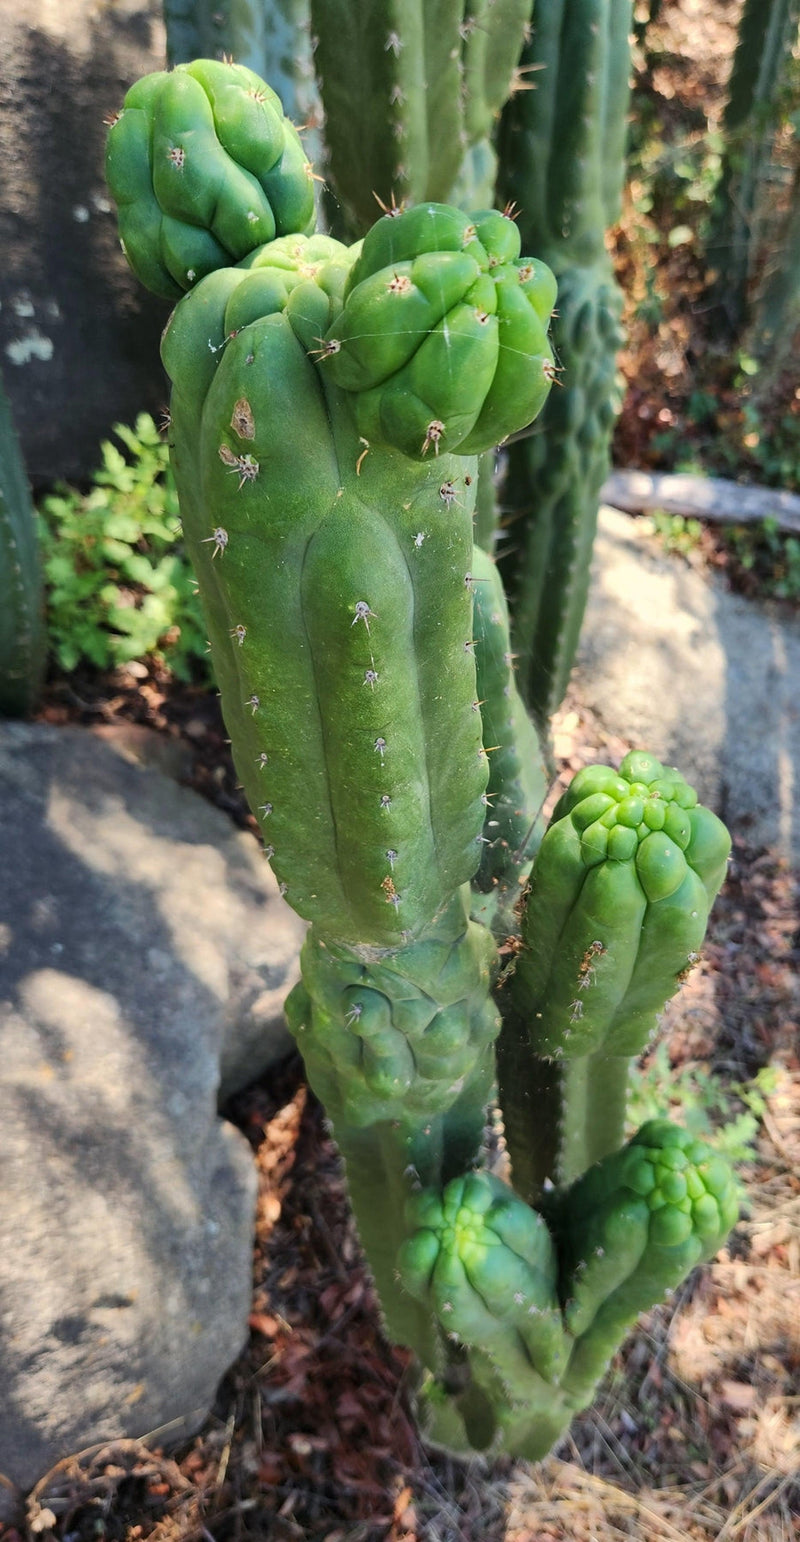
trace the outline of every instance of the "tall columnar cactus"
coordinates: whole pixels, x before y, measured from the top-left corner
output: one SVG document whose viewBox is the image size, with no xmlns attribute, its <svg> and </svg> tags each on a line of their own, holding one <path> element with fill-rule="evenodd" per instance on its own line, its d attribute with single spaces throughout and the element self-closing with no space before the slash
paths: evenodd
<svg viewBox="0 0 800 1542">
<path fill-rule="evenodd" d="M 349 231 L 359 235 L 374 222 L 376 197 L 385 204 L 455 198 L 463 190 L 470 207 L 491 199 L 496 164 L 490 142 L 496 116 L 509 94 L 530 13 L 530 0 L 352 0 L 311 0 L 316 66 L 325 114 L 329 177 Z"/>
<path fill-rule="evenodd" d="M 542 1454 L 585 1400 L 629 1320 L 718 1241 L 733 1218 L 724 1170 L 670 1127 L 641 1133 L 635 1158 L 613 1152 L 588 1179 L 603 1191 L 555 1190 L 540 1214 L 480 1166 L 501 1019 L 490 989 L 500 966 L 489 922 L 503 938 L 516 924 L 516 897 L 539 840 L 546 772 L 514 684 L 505 602 L 492 559 L 472 541 L 480 453 L 526 425 L 543 405 L 554 373 L 547 330 L 554 285 L 542 263 L 520 255 L 519 230 L 509 217 L 428 203 L 383 216 L 355 249 L 301 230 L 275 238 L 196 281 L 175 308 L 161 350 L 172 385 L 170 442 L 187 545 L 197 572 L 233 755 L 285 898 L 311 923 L 287 1016 L 343 1154 L 351 1198 L 391 1336 L 413 1346 L 424 1368 L 420 1407 L 429 1432 L 450 1444 Z M 674 968 L 679 924 L 668 902 L 677 858 L 649 858 L 640 825 L 661 831 L 658 812 L 631 821 L 637 797 L 663 808 L 665 835 L 710 885 L 716 848 L 681 781 L 642 756 L 621 775 L 592 773 L 566 795 L 557 822 L 601 823 L 609 846 L 635 843 L 646 907 L 665 919 L 662 943 L 642 925 L 640 946 L 661 979 Z M 553 1054 L 562 937 L 552 937 L 553 969 L 541 983 L 525 950 L 513 985 L 515 1024 L 539 1013 L 549 1028 L 533 1057 Z M 614 1054 L 625 1055 L 653 1003 L 634 972 L 613 1027 Z M 129 136 L 120 187 L 142 189 L 154 166 L 151 139 Z M 139 228 L 138 269 L 161 281 L 163 226 L 155 217 Z M 552 910 L 579 911 L 579 874 L 556 872 Z M 219 216 L 200 175 L 193 192 L 194 233 Z M 581 1253 L 581 1215 L 596 1256 L 608 1245 L 614 1267 L 599 1269 Z M 613 908 L 597 920 L 610 952 L 616 935 Z M 532 885 L 549 883 L 545 835 Z M 239 162 L 259 181 L 258 157 L 239 147 Z M 574 944 L 565 925 L 564 972 L 572 967 Z M 622 915 L 619 947 L 636 951 Z M 228 66 L 232 89 L 250 77 Z M 139 102 L 163 86 L 135 87 Z M 270 191 L 282 207 L 280 174 Z"/>
<path fill-rule="evenodd" d="M 534 8 L 530 40 L 522 56 L 536 89 L 515 95 L 504 110 L 500 134 L 500 198 L 517 201 L 523 244 L 550 265 L 558 281 L 558 307 L 552 335 L 559 381 L 535 430 L 509 447 L 502 500 L 504 531 L 497 555 L 512 614 L 512 634 L 522 693 L 542 725 L 563 697 L 575 653 L 586 600 L 600 489 L 608 469 L 612 427 L 621 402 L 614 355 L 621 343 L 621 297 L 604 244 L 606 230 L 618 217 L 622 191 L 628 98 L 630 0 L 551 0 Z"/>
<path fill-rule="evenodd" d="M 758 244 L 761 207 L 781 111 L 779 96 L 798 38 L 800 0 L 744 0 L 722 126 L 726 142 L 719 182 L 716 189 L 708 247 L 708 264 L 714 273 L 713 294 L 733 333 L 739 330 L 746 314 L 749 282 Z M 790 272 L 794 254 L 786 251 L 784 261 Z"/>
<path fill-rule="evenodd" d="M 34 508 L 8 401 L 0 377 L 0 715 L 23 715 L 34 706 L 44 670 L 46 641 L 43 613 L 43 588 Z"/>
</svg>

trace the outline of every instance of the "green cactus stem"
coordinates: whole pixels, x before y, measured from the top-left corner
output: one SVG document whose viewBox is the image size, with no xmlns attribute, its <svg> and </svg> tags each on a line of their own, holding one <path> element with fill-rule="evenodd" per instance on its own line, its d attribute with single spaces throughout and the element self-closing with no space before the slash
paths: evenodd
<svg viewBox="0 0 800 1542">
<path fill-rule="evenodd" d="M 118 208 L 120 236 L 129 264 L 146 287 L 167 298 L 176 299 L 211 272 L 242 259 L 268 241 L 285 233 L 310 230 L 314 221 L 313 173 L 296 131 L 284 115 L 279 98 L 265 82 L 245 67 L 201 59 L 171 71 L 144 76 L 130 90 L 107 138 L 106 179 Z"/>
<path fill-rule="evenodd" d="M 542 1214 L 531 1209 L 498 1179 L 480 1172 L 455 1180 L 440 1191 L 426 1190 L 410 1201 L 407 1211 L 411 1235 L 400 1251 L 400 1274 L 406 1290 L 435 1313 L 443 1331 L 466 1347 L 469 1370 L 484 1394 L 496 1426 L 485 1443 L 531 1460 L 541 1459 L 590 1400 L 611 1358 L 639 1314 L 657 1304 L 696 1265 L 716 1253 L 738 1217 L 735 1184 L 727 1164 L 708 1147 L 665 1120 L 645 1124 L 624 1149 L 604 1159 L 568 1190 L 551 1196 Z M 436 1430 L 435 1380 L 426 1387 L 429 1420 Z"/>
<path fill-rule="evenodd" d="M 396 1254 L 407 1233 L 403 1210 L 414 1183 L 443 1183 L 474 1161 L 482 1143 L 487 1106 L 494 1080 L 493 1043 L 500 1019 L 488 993 L 494 950 L 488 931 L 467 919 L 465 893 L 456 895 L 418 942 L 387 955 L 367 960 L 364 949 L 350 950 L 311 930 L 302 953 L 302 981 L 289 998 L 286 1012 L 311 1082 L 331 1118 L 346 1168 L 348 1186 L 364 1247 L 377 1284 L 388 1331 L 398 1341 L 413 1344 L 428 1364 L 440 1364 L 438 1341 L 424 1317 L 398 1285 Z"/>
<path fill-rule="evenodd" d="M 726 146 L 712 210 L 712 225 L 708 245 L 708 265 L 715 275 L 711 292 L 732 334 L 740 328 L 747 310 L 748 286 L 761 231 L 759 213 L 769 169 L 780 112 L 779 102 L 781 83 L 792 60 L 792 45 L 797 42 L 800 0 L 744 0 L 722 126 Z"/>
<path fill-rule="evenodd" d="M 35 704 L 44 669 L 46 650 L 46 636 L 44 624 L 42 576 L 34 508 L 8 401 L 0 378 L 0 714 L 10 716 L 25 715 Z"/>
<path fill-rule="evenodd" d="M 164 338 L 163 358 L 173 384 L 173 453 L 186 540 L 200 580 L 223 703 L 239 772 L 292 905 L 340 942 L 392 947 L 417 935 L 477 865 L 488 774 L 476 697 L 471 578 L 475 458 L 445 454 L 449 438 L 475 441 L 484 418 L 503 410 L 494 397 L 506 376 L 491 341 L 491 315 L 457 351 L 475 391 L 451 430 L 453 367 L 444 346 L 430 380 L 418 362 L 429 326 L 457 334 L 460 296 L 479 283 L 486 298 L 516 282 L 524 307 L 518 330 L 522 348 L 531 338 L 529 401 L 542 393 L 545 332 L 513 262 L 488 270 L 487 250 L 472 236 L 471 251 L 430 250 L 430 270 L 454 258 L 456 277 L 394 286 L 417 263 L 390 257 L 419 211 L 380 222 L 360 253 L 361 270 L 389 244 L 389 265 L 360 282 L 349 253 L 326 237 L 291 237 L 271 244 L 241 267 L 212 274 L 178 305 Z M 412 440 L 416 461 L 359 430 L 363 396 L 376 397 L 363 327 L 378 335 L 378 393 L 390 393 L 393 377 L 418 369 Z M 467 217 L 433 206 L 432 239 L 440 248 L 439 223 L 455 222 L 461 243 Z M 423 456 L 424 438 L 439 423 L 441 440 Z M 306 450 L 298 460 L 294 435 L 300 421 Z M 368 285 L 374 302 L 372 315 L 363 297 Z"/>
<path fill-rule="evenodd" d="M 525 878 L 545 827 L 541 816 L 550 780 L 537 732 L 528 716 L 516 686 L 513 657 L 510 650 L 508 610 L 499 574 L 493 560 L 477 546 L 473 555 L 472 573 L 474 588 L 473 616 L 478 700 L 483 726 L 483 742 L 490 762 L 480 867 L 473 881 L 475 890 L 493 900 L 493 930 L 500 941 L 516 929 L 515 906 L 520 899 Z"/>
<path fill-rule="evenodd" d="M 519 258 L 516 227 L 498 214 L 469 218 L 441 205 L 379 221 L 356 253 L 325 237 L 287 236 L 201 281 L 178 305 L 164 336 L 163 359 L 172 382 L 171 443 L 185 538 L 198 575 L 234 758 L 286 899 L 313 923 L 287 1013 L 344 1155 L 351 1197 L 391 1333 L 439 1365 L 440 1335 L 394 1280 L 410 1180 L 442 1183 L 476 1160 L 494 1078 L 492 1044 L 500 1020 L 488 994 L 495 949 L 488 931 L 467 919 L 468 883 L 480 861 L 489 769 L 477 701 L 472 524 L 478 460 L 470 453 L 540 400 L 548 354 L 543 296 L 553 293 L 540 268 Z M 527 362 L 527 382 L 517 352 L 510 375 L 495 336 L 498 310 Z M 422 357 L 429 338 L 441 339 L 432 360 Z"/>
<path fill-rule="evenodd" d="M 517 94 L 504 109 L 500 135 L 500 197 L 518 202 L 522 241 L 548 264 L 558 278 L 558 313 L 552 330 L 559 382 L 534 432 L 510 446 L 501 496 L 503 536 L 496 555 L 509 600 L 522 695 L 543 728 L 562 698 L 573 662 L 586 601 L 600 487 L 608 471 L 612 428 L 621 402 L 615 355 L 621 343 L 621 298 L 604 245 L 605 230 L 618 218 L 622 190 L 628 95 L 630 0 L 554 0 L 534 10 L 530 40 L 523 53 L 523 68 L 531 70 L 536 89 Z"/>
<path fill-rule="evenodd" d="M 527 1197 L 536 1199 L 546 1178 L 560 1184 L 576 1178 L 592 1161 L 621 1143 L 628 1062 L 643 1050 L 665 1005 L 699 955 L 711 906 L 724 877 L 730 848 L 729 834 L 676 771 L 664 768 L 653 756 L 633 751 L 615 773 L 610 767 L 590 766 L 578 773 L 556 807 L 536 858 L 522 924 L 522 946 L 511 982 L 498 1058 L 501 1098 L 516 1187 Z"/>
<path fill-rule="evenodd" d="M 315 62 L 326 119 L 325 135 L 329 158 L 329 178 L 350 234 L 361 234 L 374 220 L 376 197 L 386 206 L 450 199 L 463 162 L 474 145 L 492 160 L 487 142 L 496 116 L 509 92 L 531 8 L 528 0 L 473 0 L 465 7 L 461 0 L 344 0 L 311 0 L 312 27 L 316 38 Z M 472 170 L 463 188 L 474 207 L 474 194 L 489 181 Z"/>
</svg>

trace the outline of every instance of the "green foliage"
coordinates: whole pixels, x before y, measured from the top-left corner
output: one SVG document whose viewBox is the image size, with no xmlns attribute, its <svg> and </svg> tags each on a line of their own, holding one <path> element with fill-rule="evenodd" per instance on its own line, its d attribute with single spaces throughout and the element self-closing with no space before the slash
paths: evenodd
<svg viewBox="0 0 800 1542">
<path fill-rule="evenodd" d="M 208 670 L 202 614 L 181 540 L 177 497 L 169 463 L 169 451 L 150 416 L 141 413 L 133 428 L 116 424 L 114 432 L 128 453 L 127 458 L 111 440 L 102 443 L 102 464 L 87 495 L 66 486 L 41 500 L 40 529 L 47 594 L 47 623 L 52 649 L 61 668 L 70 671 L 83 661 L 102 670 L 149 654 L 160 655 L 178 677 L 185 680 Z"/>
<path fill-rule="evenodd" d="M 668 513 L 662 510 L 655 510 L 651 516 L 654 531 L 660 540 L 666 551 L 686 556 L 698 548 L 702 535 L 702 525 L 698 520 Z"/>
<path fill-rule="evenodd" d="M 777 1086 L 778 1072 L 774 1066 L 763 1066 L 751 1081 L 730 1081 L 704 1065 L 694 1064 L 672 1067 L 667 1041 L 661 1041 L 647 1057 L 646 1062 L 632 1071 L 628 1107 L 628 1121 L 631 1131 L 647 1120 L 662 1116 L 665 1110 L 695 1138 L 708 1141 L 734 1165 L 752 1163 L 756 1157 L 756 1143 L 767 1107 L 767 1099 Z"/>
</svg>

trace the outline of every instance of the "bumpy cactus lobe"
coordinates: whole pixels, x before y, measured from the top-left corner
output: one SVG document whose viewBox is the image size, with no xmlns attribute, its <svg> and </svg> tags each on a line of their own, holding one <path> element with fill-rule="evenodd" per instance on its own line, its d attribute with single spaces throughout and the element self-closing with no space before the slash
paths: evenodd
<svg viewBox="0 0 800 1542">
<path fill-rule="evenodd" d="M 484 745 L 490 762 L 481 861 L 474 883 L 479 892 L 496 896 L 503 935 L 512 929 L 513 907 L 522 894 L 520 886 L 543 832 L 539 822 L 549 783 L 549 778 L 537 732 L 526 712 L 515 682 L 514 660 L 510 650 L 508 610 L 500 576 L 492 559 L 477 546 L 473 555 L 472 572 L 474 591 L 473 615 L 478 698 L 482 720 Z"/>
<path fill-rule="evenodd" d="M 107 138 L 106 181 L 118 207 L 121 242 L 132 268 L 148 289 L 169 299 L 177 298 L 214 270 L 240 260 L 278 235 L 311 229 L 315 215 L 311 170 L 296 130 L 285 117 L 278 97 L 264 81 L 243 66 L 200 59 L 171 71 L 146 75 L 131 88 Z"/>
<path fill-rule="evenodd" d="M 44 669 L 46 642 L 43 614 L 42 578 L 37 539 L 35 512 L 8 401 L 0 378 L 0 714 L 15 716 L 28 712 L 34 705 Z"/>
<path fill-rule="evenodd" d="M 312 27 L 316 38 L 315 61 L 325 114 L 330 180 L 350 232 L 359 235 L 373 223 L 376 196 L 386 205 L 450 199 L 463 160 L 472 146 L 485 144 L 496 116 L 509 91 L 529 15 L 529 0 L 442 0 L 373 0 L 367 5 L 353 0 L 311 0 Z"/>
<path fill-rule="evenodd" d="M 562 1383 L 577 1407 L 585 1406 L 617 1346 L 637 1315 L 657 1303 L 668 1290 L 674 1289 L 694 1266 L 712 1257 L 722 1245 L 739 1215 L 735 1183 L 727 1163 L 686 1131 L 665 1121 L 652 1121 L 643 1126 L 625 1148 L 596 1165 L 553 1204 L 550 1220 L 558 1241 L 561 1264 L 561 1289 L 566 1327 L 576 1341 Z"/>
<path fill-rule="evenodd" d="M 449 450 L 473 456 L 533 420 L 545 402 L 555 372 L 547 333 L 555 290 L 552 276 L 542 264 L 520 256 L 519 234 L 513 221 L 494 211 L 467 216 L 443 204 L 421 205 L 397 217 L 386 216 L 371 229 L 350 274 L 344 309 L 328 331 L 325 369 L 334 384 L 351 395 L 357 428 L 367 442 L 384 441 L 417 460 Z"/>
<path fill-rule="evenodd" d="M 657 1304 L 696 1264 L 714 1256 L 738 1217 L 735 1185 L 728 1165 L 684 1130 L 661 1120 L 644 1125 L 624 1149 L 604 1159 L 567 1190 L 550 1196 L 541 1214 L 531 1209 L 499 1180 L 481 1172 L 453 1182 L 442 1191 L 423 1191 L 407 1208 L 411 1235 L 400 1251 L 400 1272 L 407 1291 L 436 1311 L 442 1330 L 466 1345 L 469 1370 L 487 1395 L 495 1426 L 484 1443 L 533 1460 L 543 1457 L 577 1412 L 589 1403 L 608 1362 L 639 1313 Z"/>
<path fill-rule="evenodd" d="M 535 435 L 510 447 L 502 499 L 508 540 L 497 556 L 511 606 L 513 644 L 520 657 L 520 689 L 542 723 L 563 698 L 584 611 L 599 492 L 608 468 L 611 433 L 621 400 L 614 356 L 622 340 L 620 328 L 621 299 L 604 246 L 604 231 L 618 216 L 624 172 L 624 145 L 628 95 L 630 0 L 555 0 L 534 12 L 531 39 L 523 54 L 523 68 L 535 68 L 536 89 L 516 95 L 504 112 L 500 139 L 502 195 L 518 201 L 523 243 L 536 250 L 557 276 L 559 288 L 558 316 L 553 335 L 561 388 L 553 394 Z"/>
<path fill-rule="evenodd" d="M 203 58 L 232 59 L 270 83 L 282 103 L 285 114 L 301 131 L 307 159 L 316 165 L 321 159 L 321 141 L 318 128 L 321 118 L 321 107 L 315 81 L 311 37 L 309 0 L 259 0 L 258 5 L 241 4 L 236 0 L 164 0 L 164 17 L 167 34 L 167 55 L 169 67 Z"/>
<path fill-rule="evenodd" d="M 653 756 L 633 751 L 616 771 L 595 765 L 579 772 L 557 805 L 535 861 L 522 926 L 523 945 L 510 986 L 511 1005 L 498 1059 L 507 1137 L 521 1191 L 534 1196 L 545 1176 L 560 1182 L 576 1177 L 589 1162 L 614 1147 L 621 1137 L 628 1058 L 642 1051 L 665 1004 L 698 956 L 711 906 L 724 876 L 731 842 L 727 832 L 676 771 L 664 768 Z M 545 1089 L 555 1121 L 538 1120 L 534 1110 Z"/>
</svg>

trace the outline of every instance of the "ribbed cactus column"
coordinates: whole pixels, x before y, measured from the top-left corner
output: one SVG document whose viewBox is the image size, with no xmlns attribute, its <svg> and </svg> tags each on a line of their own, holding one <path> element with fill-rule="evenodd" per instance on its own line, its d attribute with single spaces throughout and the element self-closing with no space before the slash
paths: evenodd
<svg viewBox="0 0 800 1542">
<path fill-rule="evenodd" d="M 472 146 L 480 149 L 463 174 L 469 208 L 491 200 L 494 160 L 488 141 L 497 114 L 508 95 L 530 10 L 528 0 L 403 0 L 311 0 L 316 65 L 326 118 L 325 135 L 332 188 L 342 207 L 345 228 L 359 235 L 375 220 L 376 197 L 385 204 L 452 198 L 457 176 Z"/>
<path fill-rule="evenodd" d="M 800 18 L 800 0 L 744 0 L 722 127 L 727 140 L 719 182 L 715 193 L 708 249 L 708 265 L 715 273 L 712 294 L 733 332 L 740 328 L 747 309 L 747 292 L 759 230 L 758 212 L 769 167 L 779 116 L 778 100 L 781 83 L 791 65 L 793 48 L 797 43 Z"/>
<path fill-rule="evenodd" d="M 574 657 L 585 606 L 600 487 L 607 472 L 611 434 L 620 401 L 615 355 L 620 343 L 621 298 L 604 245 L 605 230 L 618 216 L 622 190 L 628 95 L 630 0 L 551 0 L 534 8 L 530 40 L 522 56 L 536 89 L 518 93 L 504 109 L 499 142 L 501 198 L 517 201 L 523 242 L 549 265 L 558 279 L 558 307 L 552 335 L 558 368 L 557 386 L 534 432 L 508 448 L 507 476 L 502 493 L 504 536 L 496 554 L 511 608 L 513 646 L 519 657 L 520 690 L 542 725 L 562 699 Z"/>
<path fill-rule="evenodd" d="M 541 1456 L 584 1401 L 630 1318 L 716 1244 L 732 1218 L 725 1168 L 669 1126 L 641 1131 L 636 1151 L 609 1156 L 571 1191 L 550 1193 L 540 1215 L 480 1165 L 499 1017 L 489 989 L 498 965 L 488 920 L 502 933 L 535 846 L 546 773 L 514 682 L 505 603 L 496 568 L 472 537 L 480 454 L 529 423 L 545 402 L 554 372 L 547 334 L 554 282 L 541 263 L 522 257 L 516 224 L 494 210 L 470 216 L 435 202 L 385 214 L 355 249 L 304 231 L 310 214 L 307 172 L 269 88 L 241 67 L 203 62 L 138 83 L 110 137 L 109 165 L 131 262 L 157 291 L 183 294 L 165 331 L 161 353 L 172 384 L 170 441 L 185 538 L 197 574 L 234 760 L 286 900 L 311 923 L 287 1016 L 343 1154 L 351 1197 L 390 1333 L 417 1351 L 426 1429 L 444 1443 Z M 624 1068 L 700 938 L 727 850 L 719 827 L 677 775 L 639 754 L 615 771 L 589 767 L 564 795 L 536 859 L 501 1060 L 515 1182 L 532 1193 L 545 1173 L 565 1181 L 614 1143 L 586 1067 L 603 1055 Z M 525 1109 L 540 1066 L 567 1066 L 551 1093 L 557 1117 Z"/>
<path fill-rule="evenodd" d="M 44 669 L 46 644 L 43 610 L 42 574 L 38 546 L 35 512 L 8 401 L 0 377 L 0 714 L 15 716 L 29 712 L 34 705 Z"/>
<path fill-rule="evenodd" d="M 711 906 L 724 878 L 730 849 L 729 833 L 715 815 L 699 804 L 694 789 L 650 755 L 632 751 L 616 772 L 606 766 L 590 766 L 578 773 L 556 807 L 536 858 L 522 924 L 522 948 L 509 986 L 498 1058 L 501 1099 L 515 1185 L 524 1196 L 536 1202 L 546 1182 L 568 1183 L 622 1142 L 628 1062 L 644 1049 L 662 1009 L 700 953 Z"/>
</svg>

